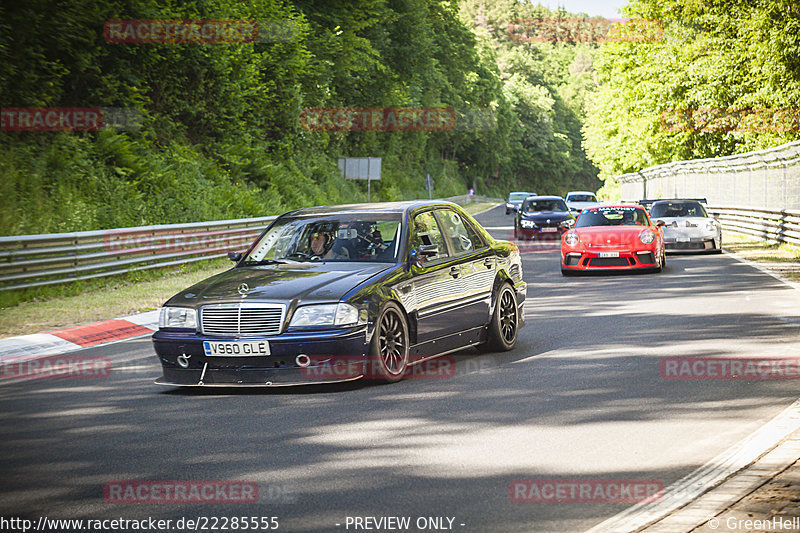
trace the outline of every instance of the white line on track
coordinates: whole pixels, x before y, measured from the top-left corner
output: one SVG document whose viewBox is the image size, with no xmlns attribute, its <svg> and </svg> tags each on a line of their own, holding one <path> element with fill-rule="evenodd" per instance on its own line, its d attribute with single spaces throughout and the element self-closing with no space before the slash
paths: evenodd
<svg viewBox="0 0 800 533">
<path fill-rule="evenodd" d="M 778 446 L 785 439 L 796 430 L 800 429 L 800 399 L 792 404 L 769 422 L 741 441 L 693 472 L 666 488 L 662 499 L 656 502 L 649 502 L 636 504 L 588 530 L 586 533 L 627 533 L 640 530 L 648 525 L 656 523 L 677 509 L 685 506 L 702 495 L 722 484 L 726 480 Z M 729 252 L 723 252 L 743 265 L 750 266 L 782 282 L 795 290 L 800 290 L 800 284 L 786 278 L 756 263 L 749 261 Z"/>
<path fill-rule="evenodd" d="M 670 513 L 682 507 L 719 485 L 729 477 L 741 470 L 775 447 L 784 439 L 800 427 L 800 400 L 797 400 L 769 422 L 741 441 L 693 472 L 666 488 L 663 496 L 658 502 L 645 502 L 637 504 L 593 527 L 585 533 L 627 533 L 637 531 L 660 520 Z"/>
</svg>

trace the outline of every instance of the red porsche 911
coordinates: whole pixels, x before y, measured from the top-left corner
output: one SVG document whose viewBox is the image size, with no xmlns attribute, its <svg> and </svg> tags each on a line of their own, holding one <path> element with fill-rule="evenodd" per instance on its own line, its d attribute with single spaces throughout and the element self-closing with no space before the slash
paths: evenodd
<svg viewBox="0 0 800 533">
<path fill-rule="evenodd" d="M 645 270 L 659 272 L 665 265 L 665 251 L 662 227 L 663 222 L 656 226 L 652 223 L 646 211 L 641 206 L 617 205 L 605 205 L 585 209 L 579 216 L 572 229 L 563 234 L 561 241 L 561 271 L 564 276 L 580 272 L 610 270 Z"/>
</svg>

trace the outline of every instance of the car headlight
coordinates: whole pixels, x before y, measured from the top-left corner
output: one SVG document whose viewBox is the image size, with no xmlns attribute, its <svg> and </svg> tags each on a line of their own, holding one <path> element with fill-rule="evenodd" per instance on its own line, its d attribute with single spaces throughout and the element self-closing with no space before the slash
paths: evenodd
<svg viewBox="0 0 800 533">
<path fill-rule="evenodd" d="M 359 314 L 357 308 L 349 304 L 340 303 L 336 304 L 308 305 L 300 307 L 295 311 L 290 323 L 289 327 L 332 326 L 345 326 L 355 324 L 359 322 Z"/>
<path fill-rule="evenodd" d="M 648 244 L 652 243 L 655 239 L 655 233 L 650 230 L 646 230 L 639 234 L 640 241 L 644 244 Z"/>
<path fill-rule="evenodd" d="M 176 328 L 197 329 L 197 314 L 195 309 L 179 307 L 165 307 L 161 309 L 159 317 L 159 328 Z"/>
<path fill-rule="evenodd" d="M 571 232 L 569 232 L 565 234 L 564 240 L 567 245 L 572 246 L 576 246 L 579 242 L 579 237 L 577 233 Z"/>
<path fill-rule="evenodd" d="M 530 229 L 535 227 L 535 223 L 533 221 L 527 220 L 521 220 L 520 223 L 521 227 Z"/>
<path fill-rule="evenodd" d="M 714 221 L 708 221 L 706 225 L 706 231 L 716 231 L 717 227 L 717 223 Z"/>
</svg>

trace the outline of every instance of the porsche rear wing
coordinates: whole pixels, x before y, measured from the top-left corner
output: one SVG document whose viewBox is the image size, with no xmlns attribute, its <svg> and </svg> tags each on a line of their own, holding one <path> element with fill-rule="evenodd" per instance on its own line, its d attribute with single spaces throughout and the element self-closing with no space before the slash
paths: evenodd
<svg viewBox="0 0 800 533">
<path fill-rule="evenodd" d="M 663 199 L 647 199 L 639 200 L 638 203 L 644 207 L 649 214 L 650 209 L 653 203 L 659 201 L 695 201 L 707 205 L 708 203 L 706 198 L 667 198 Z"/>
</svg>

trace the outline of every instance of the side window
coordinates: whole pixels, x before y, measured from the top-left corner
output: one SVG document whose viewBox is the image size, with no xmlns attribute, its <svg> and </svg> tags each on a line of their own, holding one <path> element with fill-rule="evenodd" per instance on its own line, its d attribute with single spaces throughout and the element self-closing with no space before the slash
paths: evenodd
<svg viewBox="0 0 800 533">
<path fill-rule="evenodd" d="M 412 247 L 417 250 L 423 245 L 436 245 L 439 249 L 439 254 L 435 256 L 429 256 L 425 258 L 425 262 L 429 262 L 448 257 L 449 255 L 448 251 L 438 225 L 432 213 L 428 211 L 415 216 L 413 224 Z"/>
<path fill-rule="evenodd" d="M 452 210 L 447 209 L 437 210 L 436 216 L 440 222 L 444 233 L 444 237 L 448 240 L 454 253 L 458 255 L 482 248 L 483 244 L 480 238 L 471 226 L 462 219 L 461 215 Z"/>
</svg>

